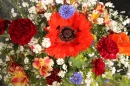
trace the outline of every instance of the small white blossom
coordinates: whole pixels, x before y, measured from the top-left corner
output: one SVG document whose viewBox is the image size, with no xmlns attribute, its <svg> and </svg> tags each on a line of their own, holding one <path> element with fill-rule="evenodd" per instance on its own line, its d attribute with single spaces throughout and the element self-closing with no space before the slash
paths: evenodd
<svg viewBox="0 0 130 86">
<path fill-rule="evenodd" d="M 35 13 L 37 13 L 36 10 L 35 6 L 32 6 L 32 7 L 28 9 L 29 13 L 37 14 Z"/>
<path fill-rule="evenodd" d="M 0 50 L 2 50 L 4 46 L 4 43 L 0 42 Z"/>
<path fill-rule="evenodd" d="M 64 59 L 60 58 L 59 57 L 56 61 L 58 65 L 60 65 L 64 64 Z"/>
<path fill-rule="evenodd" d="M 0 73 L 0 81 L 2 79 L 2 75 Z"/>
<path fill-rule="evenodd" d="M 31 45 L 34 45 L 38 43 L 38 39 L 37 39 L 33 37 L 29 43 L 27 44 Z"/>
<path fill-rule="evenodd" d="M 10 61 L 10 60 L 9 56 L 6 56 L 5 61 Z"/>
<path fill-rule="evenodd" d="M 111 25 L 110 29 L 117 33 L 121 32 L 122 27 L 123 29 L 122 25 L 118 24 L 118 22 L 113 20 L 111 21 Z"/>
<path fill-rule="evenodd" d="M 92 74 L 92 72 L 88 72 L 86 76 L 88 77 L 86 78 L 91 78 Z"/>
<path fill-rule="evenodd" d="M 41 52 L 42 49 L 40 45 L 38 44 L 37 44 L 33 46 L 34 48 L 33 47 L 33 52 L 37 53 Z"/>
<path fill-rule="evenodd" d="M 14 13 L 14 8 L 12 8 L 11 11 L 11 13 Z"/>
<path fill-rule="evenodd" d="M 17 15 L 17 13 L 12 13 L 12 17 L 16 17 Z"/>
<path fill-rule="evenodd" d="M 34 2 L 38 3 L 38 0 L 31 0 L 29 1 Z"/>
<path fill-rule="evenodd" d="M 113 61 L 109 60 L 108 61 L 107 59 L 105 64 L 109 67 L 112 67 L 114 65 Z"/>
<path fill-rule="evenodd" d="M 55 2 L 59 4 L 63 4 L 63 0 L 55 0 Z"/>
<path fill-rule="evenodd" d="M 24 7 L 28 7 L 30 5 L 26 2 L 23 2 L 22 5 Z"/>
<path fill-rule="evenodd" d="M 72 66 L 72 62 L 70 61 L 69 60 L 69 65 Z"/>
<path fill-rule="evenodd" d="M 18 14 L 13 11 L 15 11 L 14 8 L 11 9 L 12 17 L 16 17 L 17 15 Z"/>
<path fill-rule="evenodd" d="M 87 55 L 90 57 L 92 57 L 96 54 L 92 53 Z"/>
<path fill-rule="evenodd" d="M 114 7 L 113 3 L 109 2 L 108 2 L 104 5 L 107 7 L 109 7 L 114 8 Z"/>
<path fill-rule="evenodd" d="M 4 63 L 3 62 L 1 58 L 0 60 L 0 64 Z"/>
<path fill-rule="evenodd" d="M 20 51 L 23 51 L 24 49 L 24 47 L 22 46 L 20 46 Z"/>
<path fill-rule="evenodd" d="M 9 38 L 6 38 L 5 41 L 9 41 Z"/>
<path fill-rule="evenodd" d="M 42 46 L 46 48 L 50 47 L 51 43 L 49 38 L 43 38 L 42 42 Z"/>
<path fill-rule="evenodd" d="M 53 0 L 41 0 L 42 4 L 45 5 L 53 4 Z"/>
<path fill-rule="evenodd" d="M 26 64 L 24 67 L 25 70 L 28 70 L 29 68 Z"/>
<path fill-rule="evenodd" d="M 28 64 L 29 60 L 27 57 L 24 59 L 24 63 L 27 64 Z"/>
<path fill-rule="evenodd" d="M 112 75 L 115 74 L 116 70 L 115 67 L 112 67 Z"/>
<path fill-rule="evenodd" d="M 44 13 L 44 17 L 45 16 L 47 20 L 50 20 L 50 17 L 52 13 Z"/>
<path fill-rule="evenodd" d="M 66 72 L 65 71 L 61 71 L 58 73 L 58 77 L 59 75 L 62 79 L 64 77 Z"/>
<path fill-rule="evenodd" d="M 126 19 L 123 23 L 124 26 L 130 23 L 130 19 Z"/>
<path fill-rule="evenodd" d="M 17 50 L 16 52 L 17 54 L 20 53 L 20 50 Z"/>
<path fill-rule="evenodd" d="M 52 84 L 52 86 L 60 86 L 62 84 L 60 83 L 56 81 L 55 80 Z"/>
<path fill-rule="evenodd" d="M 40 78 L 40 75 L 37 75 L 36 78 Z"/>
<path fill-rule="evenodd" d="M 95 5 L 97 1 L 98 0 L 86 0 L 87 6 L 90 6 L 88 7 Z"/>
<path fill-rule="evenodd" d="M 98 21 L 99 26 L 100 25 L 104 23 L 104 19 L 103 18 L 99 18 L 97 19 Z"/>
<path fill-rule="evenodd" d="M 86 79 L 85 80 L 86 86 L 91 86 L 91 82 L 94 80 L 92 78 L 88 78 Z"/>
<path fill-rule="evenodd" d="M 62 68 L 66 71 L 67 71 L 67 65 L 65 64 L 63 64 Z"/>
</svg>

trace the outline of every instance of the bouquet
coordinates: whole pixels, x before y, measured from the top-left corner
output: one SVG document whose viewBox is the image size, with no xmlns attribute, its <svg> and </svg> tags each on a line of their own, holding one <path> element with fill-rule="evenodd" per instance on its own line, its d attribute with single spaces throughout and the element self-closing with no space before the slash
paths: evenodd
<svg viewBox="0 0 130 86">
<path fill-rule="evenodd" d="M 128 32 L 130 28 L 130 20 L 127 16 L 123 16 L 118 13 L 114 8 L 113 4 L 110 2 L 103 3 L 96 0 L 31 0 L 27 2 L 24 0 L 6 0 L 15 8 L 11 8 L 10 15 L 10 19 L 0 18 L 0 37 L 3 39 L 0 43 L 0 55 L 1 53 L 0 62 L 0 79 L 2 79 L 10 86 L 104 86 L 104 84 L 116 86 L 129 86 L 130 74 L 130 41 L 129 37 Z"/>
</svg>

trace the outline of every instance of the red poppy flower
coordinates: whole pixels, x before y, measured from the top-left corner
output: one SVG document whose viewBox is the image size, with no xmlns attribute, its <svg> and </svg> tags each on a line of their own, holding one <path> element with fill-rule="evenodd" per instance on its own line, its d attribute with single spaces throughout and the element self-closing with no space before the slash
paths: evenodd
<svg viewBox="0 0 130 86">
<path fill-rule="evenodd" d="M 117 55 L 117 54 L 119 51 L 118 47 L 116 43 L 116 42 L 109 38 L 103 37 L 102 37 L 99 42 L 97 46 L 97 48 L 101 56 L 106 59 L 116 59 Z"/>
<path fill-rule="evenodd" d="M 93 63 L 94 69 L 92 71 L 98 76 L 103 74 L 105 70 L 105 64 L 101 58 L 98 58 L 94 60 Z"/>
<path fill-rule="evenodd" d="M 50 38 L 51 44 L 51 46 L 50 47 L 46 49 L 47 53 L 51 56 L 54 56 L 56 58 L 62 58 L 71 56 L 75 56 L 79 53 L 85 50 L 90 47 L 91 44 L 93 39 L 92 32 L 91 34 L 90 30 L 92 27 L 89 21 L 87 21 L 85 15 L 81 13 L 75 12 L 73 16 L 67 19 L 62 18 L 59 14 L 60 13 L 54 12 L 56 13 L 53 13 L 49 21 L 50 28 L 48 29 L 49 33 L 45 36 L 49 38 Z"/>
</svg>

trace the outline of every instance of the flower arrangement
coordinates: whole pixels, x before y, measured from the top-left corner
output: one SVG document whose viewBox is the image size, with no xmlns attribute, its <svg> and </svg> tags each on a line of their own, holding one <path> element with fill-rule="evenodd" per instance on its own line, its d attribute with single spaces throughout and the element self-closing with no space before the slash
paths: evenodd
<svg viewBox="0 0 130 86">
<path fill-rule="evenodd" d="M 0 42 L 0 52 L 3 56 L 0 57 L 0 79 L 2 79 L 10 86 L 103 86 L 104 83 L 111 85 L 124 86 L 129 86 L 130 74 L 130 41 L 128 33 L 130 19 L 127 17 L 120 15 L 117 11 L 113 10 L 114 6 L 111 2 L 103 3 L 96 0 L 30 0 L 29 2 L 23 1 L 19 4 L 19 0 L 7 0 L 15 7 L 11 9 L 11 19 L 0 19 L 0 36 L 3 37 L 3 41 Z"/>
</svg>

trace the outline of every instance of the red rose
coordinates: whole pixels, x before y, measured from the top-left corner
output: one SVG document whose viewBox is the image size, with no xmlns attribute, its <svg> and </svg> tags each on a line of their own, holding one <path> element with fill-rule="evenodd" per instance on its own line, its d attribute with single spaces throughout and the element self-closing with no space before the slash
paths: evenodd
<svg viewBox="0 0 130 86">
<path fill-rule="evenodd" d="M 59 72 L 59 70 L 55 69 L 54 68 L 52 72 L 51 70 L 51 75 L 46 78 L 46 81 L 48 85 L 52 85 L 53 82 L 56 81 L 60 83 L 61 82 L 61 78 L 57 75 Z"/>
<path fill-rule="evenodd" d="M 117 54 L 119 51 L 118 47 L 116 43 L 116 42 L 109 38 L 104 37 L 102 38 L 101 39 L 98 44 L 97 47 L 98 50 L 101 56 L 105 59 L 116 59 L 117 55 Z"/>
<path fill-rule="evenodd" d="M 11 38 L 14 43 L 18 43 L 20 45 L 24 45 L 28 43 L 29 41 L 30 43 L 31 38 L 36 34 L 37 30 L 36 26 L 33 24 L 31 20 L 27 18 L 23 19 L 24 18 L 20 18 L 18 19 L 17 19 L 13 21 L 12 22 L 9 28 L 9 34 Z"/>
<path fill-rule="evenodd" d="M 0 19 L 0 35 L 4 34 L 4 30 L 5 31 L 7 27 L 10 22 L 11 21 L 5 20 Z"/>
<path fill-rule="evenodd" d="M 92 71 L 98 76 L 103 74 L 105 70 L 105 64 L 101 58 L 98 58 L 94 60 L 93 63 L 94 69 Z"/>
</svg>

